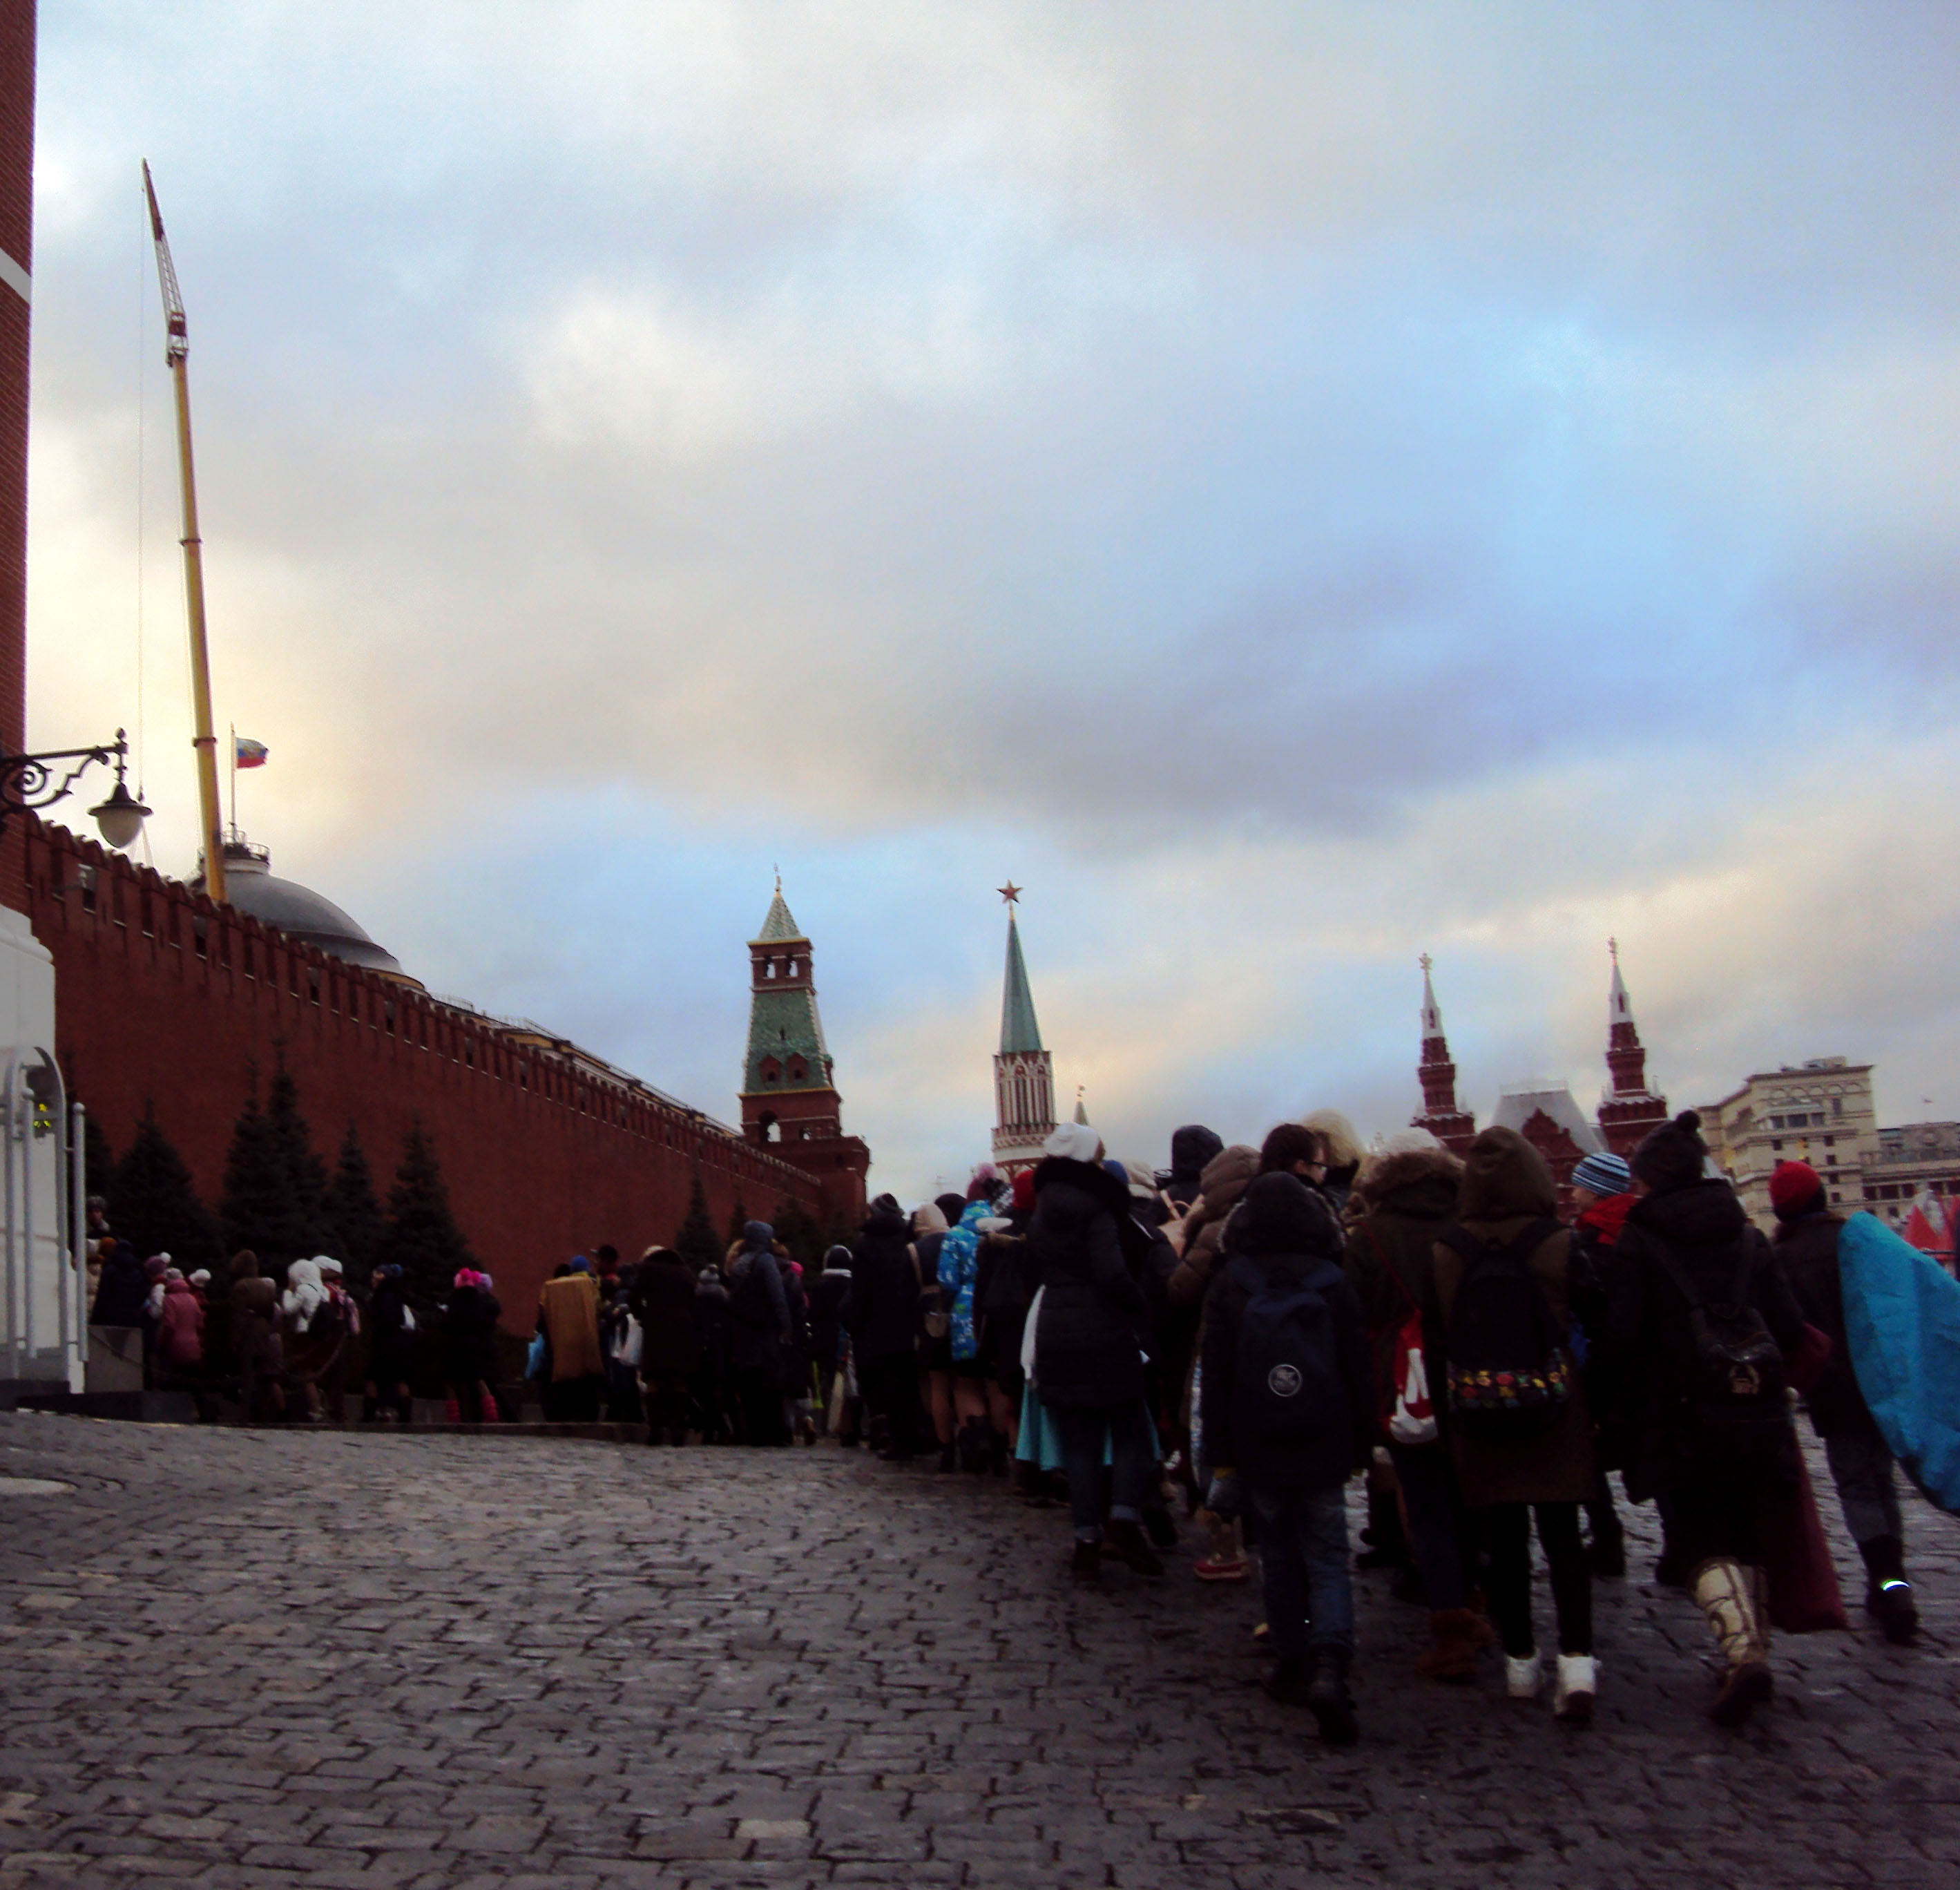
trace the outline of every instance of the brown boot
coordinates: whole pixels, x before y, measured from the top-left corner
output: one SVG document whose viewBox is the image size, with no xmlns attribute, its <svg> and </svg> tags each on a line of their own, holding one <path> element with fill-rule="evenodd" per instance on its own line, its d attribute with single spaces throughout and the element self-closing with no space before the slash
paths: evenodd
<svg viewBox="0 0 1960 1890">
<path fill-rule="evenodd" d="M 1766 1580 L 1762 1572 L 1726 1558 L 1703 1562 L 1691 1573 L 1688 1587 L 1707 1618 L 1727 1667 L 1710 1713 L 1718 1725 L 1739 1727 L 1746 1723 L 1757 1706 L 1767 1703 L 1773 1694 L 1774 1681 L 1768 1662 L 1768 1643 L 1766 1608 Z"/>
<path fill-rule="evenodd" d="M 1475 1678 L 1480 1649 L 1494 1638 L 1489 1624 L 1467 1608 L 1437 1611 L 1430 1615 L 1432 1644 L 1414 1662 L 1415 1671 L 1421 1676 L 1448 1682 L 1465 1682 Z"/>
</svg>

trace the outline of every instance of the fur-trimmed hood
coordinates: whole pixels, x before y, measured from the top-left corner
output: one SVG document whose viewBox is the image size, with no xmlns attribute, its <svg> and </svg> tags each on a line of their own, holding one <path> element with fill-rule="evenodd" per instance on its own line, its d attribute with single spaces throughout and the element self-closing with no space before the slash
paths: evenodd
<svg viewBox="0 0 1960 1890">
<path fill-rule="evenodd" d="M 1429 1197 L 1440 1193 L 1445 1213 L 1452 1210 L 1463 1172 L 1462 1162 L 1443 1149 L 1400 1151 L 1372 1158 L 1362 1167 L 1355 1189 L 1370 1208 L 1392 1205 L 1395 1197 L 1407 1191 L 1419 1194 L 1424 1206 Z"/>
<path fill-rule="evenodd" d="M 1073 1186 L 1089 1194 L 1109 1208 L 1120 1222 L 1131 1213 L 1131 1201 L 1127 1182 L 1118 1180 L 1099 1163 L 1087 1163 L 1057 1156 L 1045 1157 L 1034 1171 L 1033 1187 L 1037 1197 L 1048 1187 L 1059 1183 Z"/>
</svg>

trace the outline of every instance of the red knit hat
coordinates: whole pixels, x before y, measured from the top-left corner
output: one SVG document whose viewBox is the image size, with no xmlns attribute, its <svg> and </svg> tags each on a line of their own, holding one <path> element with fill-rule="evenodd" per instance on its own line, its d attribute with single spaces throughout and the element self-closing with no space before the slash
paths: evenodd
<svg viewBox="0 0 1960 1890">
<path fill-rule="evenodd" d="M 1768 1184 L 1771 1207 L 1780 1216 L 1804 1211 L 1822 1191 L 1822 1183 L 1813 1168 L 1806 1162 L 1783 1162 L 1777 1164 Z"/>
</svg>

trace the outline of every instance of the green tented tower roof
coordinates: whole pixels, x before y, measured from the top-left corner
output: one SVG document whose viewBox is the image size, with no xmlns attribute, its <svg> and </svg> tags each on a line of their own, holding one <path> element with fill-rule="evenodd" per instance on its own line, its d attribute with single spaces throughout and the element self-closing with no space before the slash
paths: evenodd
<svg viewBox="0 0 1960 1890">
<path fill-rule="evenodd" d="M 1041 1051 L 1043 1048 L 1014 914 L 1010 905 L 1003 1000 L 1001 1054 Z"/>
<path fill-rule="evenodd" d="M 744 1072 L 744 1092 L 751 1094 L 829 1090 L 832 1085 L 832 1065 L 818 1010 L 809 943 L 788 910 L 778 884 L 760 932 L 750 943 L 756 974 L 752 982 L 750 1024 Z M 773 1059 L 778 1073 L 772 1081 L 765 1072 L 765 1066 Z M 776 945 L 796 948 L 776 953 L 761 948 Z M 802 1063 L 801 1075 L 792 1074 L 793 1059 Z"/>
</svg>

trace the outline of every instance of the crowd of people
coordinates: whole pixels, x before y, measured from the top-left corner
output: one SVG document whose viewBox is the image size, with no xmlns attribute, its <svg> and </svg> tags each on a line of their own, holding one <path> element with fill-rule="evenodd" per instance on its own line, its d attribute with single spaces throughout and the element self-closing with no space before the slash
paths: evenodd
<svg viewBox="0 0 1960 1890">
<path fill-rule="evenodd" d="M 1467 1682 L 1494 1646 L 1509 1694 L 1583 1723 L 1597 1697 L 1592 1587 L 1628 1573 L 1621 1500 L 1656 1504 L 1665 1544 L 1655 1575 L 1701 1605 L 1721 1657 L 1713 1716 L 1739 1726 L 1773 1697 L 1771 1630 L 1843 1623 L 1795 1425 L 1800 1405 L 1822 1440 L 1847 1527 L 1865 1565 L 1865 1606 L 1895 1643 L 1917 1636 L 1893 1457 L 1852 1369 L 1838 1264 L 1841 1219 L 1806 1164 L 1783 1162 L 1771 1181 L 1776 1237 L 1764 1238 L 1711 1162 L 1692 1111 L 1653 1130 L 1631 1155 L 1589 1154 L 1561 1190 L 1540 1153 L 1511 1130 L 1487 1128 L 1460 1158 L 1416 1127 L 1362 1147 L 1344 1117 L 1325 1111 L 1239 1146 L 1197 1124 L 1176 1131 L 1166 1171 L 1112 1159 L 1089 1124 L 1057 1128 L 1037 1165 L 1009 1177 L 983 1162 L 966 1189 L 907 1209 L 885 1194 L 809 1279 L 768 1223 L 749 1221 L 718 1265 L 698 1269 L 664 1246 L 624 1264 L 610 1245 L 566 1262 L 543 1286 L 523 1369 L 551 1421 L 644 1423 L 648 1444 L 778 1446 L 820 1439 L 949 1474 L 1007 1478 L 1030 1505 L 1067 1504 L 1073 1579 L 1096 1584 L 1111 1563 L 1156 1582 L 1184 1509 L 1202 1582 L 1262 1581 L 1273 1697 L 1309 1709 L 1331 1743 L 1356 1739 L 1354 1569 L 1379 1570 L 1430 1617 L 1420 1678 Z M 282 1288 L 241 1252 L 223 1283 L 135 1253 L 102 1229 L 93 1323 L 141 1328 L 152 1382 L 208 1392 L 228 1373 L 248 1418 L 334 1417 L 357 1370 L 366 1422 L 409 1422 L 420 1327 L 398 1267 L 377 1268 L 360 1305 L 329 1257 L 292 1263 Z M 503 1309 L 488 1274 L 465 1267 L 421 1319 L 434 1321 L 450 1422 L 495 1423 L 517 1415 L 498 1356 Z M 1545 1560 L 1556 1642 L 1547 1661 L 1534 1621 L 1532 1533 Z M 1363 1553 L 1351 1557 L 1347 1489 L 1367 1478 Z"/>
<path fill-rule="evenodd" d="M 1415 1672 L 1439 1683 L 1468 1681 L 1494 1646 L 1509 1694 L 1582 1723 L 1594 1710 L 1593 1582 L 1628 1572 L 1621 1501 L 1656 1504 L 1665 1542 L 1656 1578 L 1692 1595 L 1720 1651 L 1713 1717 L 1738 1726 L 1773 1697 L 1771 1633 L 1844 1621 L 1794 1425 L 1806 1404 L 1865 1568 L 1865 1605 L 1888 1640 L 1908 1644 L 1918 1631 L 1892 1455 L 1860 1391 L 1847 1347 L 1834 1213 L 1818 1175 L 1798 1162 L 1775 1174 L 1776 1238 L 1765 1238 L 1711 1162 L 1692 1111 L 1653 1130 L 1631 1155 L 1589 1155 L 1562 1191 L 1540 1153 L 1509 1129 L 1486 1129 L 1459 1159 L 1421 1129 L 1402 1130 L 1365 1154 L 1346 1120 L 1328 1111 L 1237 1146 L 1197 1125 L 1176 1132 L 1168 1171 L 1110 1159 L 1092 1127 L 1058 1128 L 1037 1166 L 1009 1179 L 983 1163 L 966 1190 L 912 1209 L 880 1196 L 851 1248 L 829 1257 L 822 1327 L 797 1311 L 802 1285 L 754 1225 L 728 1268 L 727 1299 L 742 1355 L 732 1436 L 781 1442 L 815 1385 L 814 1423 L 896 1463 L 924 1457 L 948 1474 L 1015 1476 L 1030 1503 L 1066 1494 L 1075 1581 L 1096 1583 L 1109 1563 L 1160 1580 L 1179 1498 L 1199 1536 L 1198 1580 L 1262 1582 L 1271 1694 L 1309 1710 L 1329 1742 L 1355 1739 L 1354 1570 L 1384 1569 L 1398 1596 L 1427 1608 L 1431 1632 Z M 1555 1641 L 1547 1658 L 1534 1619 L 1532 1534 L 1543 1553 Z M 1363 1553 L 1351 1556 L 1346 1489 L 1367 1477 Z"/>
</svg>

